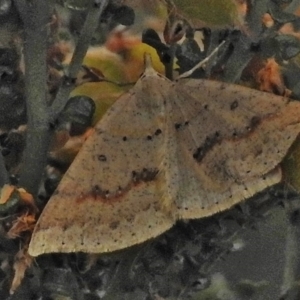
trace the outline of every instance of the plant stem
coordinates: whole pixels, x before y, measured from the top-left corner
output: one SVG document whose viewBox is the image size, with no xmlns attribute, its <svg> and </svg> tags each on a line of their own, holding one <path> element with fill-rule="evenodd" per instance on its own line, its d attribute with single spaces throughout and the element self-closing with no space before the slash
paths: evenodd
<svg viewBox="0 0 300 300">
<path fill-rule="evenodd" d="M 2 153 L 0 153 L 0 189 L 4 184 L 9 183 L 9 179 L 8 172 L 7 172 L 4 160 Z"/>
<path fill-rule="evenodd" d="M 295 201 L 290 201 L 287 205 L 287 213 L 289 221 L 286 240 L 285 259 L 285 263 L 283 281 L 281 288 L 281 299 L 299 299 L 300 289 L 298 284 L 300 277 L 300 208 L 298 203 L 298 199 Z M 299 296 L 291 296 L 295 294 Z"/>
<path fill-rule="evenodd" d="M 49 1 L 31 0 L 32 1 L 20 0 L 14 0 L 24 24 L 24 50 L 25 72 L 25 87 L 26 103 L 28 122 L 28 127 L 26 139 L 26 147 L 23 158 L 23 166 L 21 171 L 19 184 L 34 195 L 36 195 L 43 172 L 46 165 L 46 160 L 50 134 L 49 129 L 49 122 L 46 98 L 47 84 L 47 71 L 46 58 L 48 29 L 47 25 L 50 21 L 50 6 Z"/>
</svg>

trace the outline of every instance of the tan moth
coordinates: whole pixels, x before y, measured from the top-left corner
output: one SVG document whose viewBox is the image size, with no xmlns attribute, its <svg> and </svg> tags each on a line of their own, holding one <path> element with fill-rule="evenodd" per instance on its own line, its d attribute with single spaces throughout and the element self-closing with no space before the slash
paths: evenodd
<svg viewBox="0 0 300 300">
<path fill-rule="evenodd" d="M 29 248 L 29 253 L 33 256 L 54 252 L 76 252 L 101 253 L 125 248 L 157 236 L 172 227 L 177 220 L 200 218 L 208 216 L 224 210 L 281 180 L 280 163 L 300 131 L 300 103 L 289 99 L 231 84 L 199 79 L 186 79 L 173 82 L 155 72 L 149 64 L 144 73 L 133 88 L 118 99 L 96 126 L 93 135 L 89 137 L 46 206 L 36 226 Z"/>
</svg>

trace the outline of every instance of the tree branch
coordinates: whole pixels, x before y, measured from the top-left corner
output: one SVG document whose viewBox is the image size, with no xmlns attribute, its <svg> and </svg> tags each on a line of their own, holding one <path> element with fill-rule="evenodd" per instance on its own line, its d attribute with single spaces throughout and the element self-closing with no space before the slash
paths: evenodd
<svg viewBox="0 0 300 300">
<path fill-rule="evenodd" d="M 26 147 L 23 158 L 23 166 L 20 175 L 20 180 L 19 184 L 31 193 L 36 194 L 38 190 L 39 184 L 46 165 L 46 160 L 50 136 L 48 110 L 46 99 L 47 83 L 47 72 L 46 57 L 48 29 L 47 25 L 50 21 L 50 6 L 49 1 L 31 0 L 32 1 L 20 0 L 14 0 L 24 24 L 24 32 L 25 36 L 24 41 L 25 80 L 26 107 L 27 109 L 28 125 L 26 141 Z"/>
</svg>

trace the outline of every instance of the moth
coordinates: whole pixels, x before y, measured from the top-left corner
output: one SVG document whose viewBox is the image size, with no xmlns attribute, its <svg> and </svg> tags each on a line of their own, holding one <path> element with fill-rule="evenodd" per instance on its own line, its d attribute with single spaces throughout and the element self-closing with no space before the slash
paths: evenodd
<svg viewBox="0 0 300 300">
<path fill-rule="evenodd" d="M 300 103 L 286 98 L 236 85 L 208 80 L 184 79 L 172 82 L 155 71 L 148 62 L 145 71 L 132 89 L 120 97 L 96 126 L 93 133 L 85 143 L 43 211 L 36 225 L 29 248 L 29 253 L 33 256 L 54 252 L 80 252 L 97 253 L 108 252 L 128 247 L 159 235 L 173 226 L 177 220 L 203 218 L 227 209 L 271 185 L 279 182 L 283 176 L 279 165 L 300 132 Z"/>
</svg>

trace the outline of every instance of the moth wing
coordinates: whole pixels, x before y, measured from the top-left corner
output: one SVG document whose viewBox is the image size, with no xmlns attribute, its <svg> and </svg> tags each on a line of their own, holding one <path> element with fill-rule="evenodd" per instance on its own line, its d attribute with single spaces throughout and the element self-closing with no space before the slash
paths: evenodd
<svg viewBox="0 0 300 300">
<path fill-rule="evenodd" d="M 203 80 L 189 80 L 184 83 L 178 82 L 175 87 L 172 99 L 173 119 L 178 143 L 178 163 L 181 167 L 178 191 L 176 202 L 178 213 L 178 218 L 187 219 L 204 217 L 229 208 L 233 205 L 280 181 L 282 177 L 279 165 L 290 147 L 300 132 L 300 103 L 295 101 L 290 102 L 285 98 L 235 85 Z"/>
<path fill-rule="evenodd" d="M 98 124 L 95 128 L 95 132 L 85 143 L 43 211 L 35 228 L 29 248 L 29 253 L 34 256 L 44 253 L 57 252 L 79 252 L 100 253 L 124 248 L 156 236 L 170 228 L 174 223 L 174 208 L 169 198 L 164 198 L 165 177 L 161 174 L 160 166 L 164 152 L 163 146 L 164 142 L 165 117 L 164 108 L 160 92 L 153 88 L 160 88 L 168 94 L 169 81 L 160 79 L 156 74 L 143 76 L 133 89 L 118 100 Z M 150 94 L 149 85 L 153 89 Z"/>
<path fill-rule="evenodd" d="M 160 199 L 158 195 L 157 184 L 153 182 L 144 183 L 129 191 L 119 202 L 111 203 L 100 203 L 91 198 L 86 198 L 82 209 L 78 209 L 77 205 L 82 205 L 76 198 L 76 191 L 78 187 L 75 182 L 71 184 L 64 180 L 61 184 L 56 194 L 51 198 L 50 202 L 45 209 L 35 229 L 29 248 L 30 255 L 35 256 L 46 253 L 59 252 L 80 252 L 97 253 L 108 252 L 128 247 L 156 236 L 169 229 L 174 223 L 173 218 L 162 209 Z M 75 193 L 65 192 L 72 187 Z"/>
</svg>

